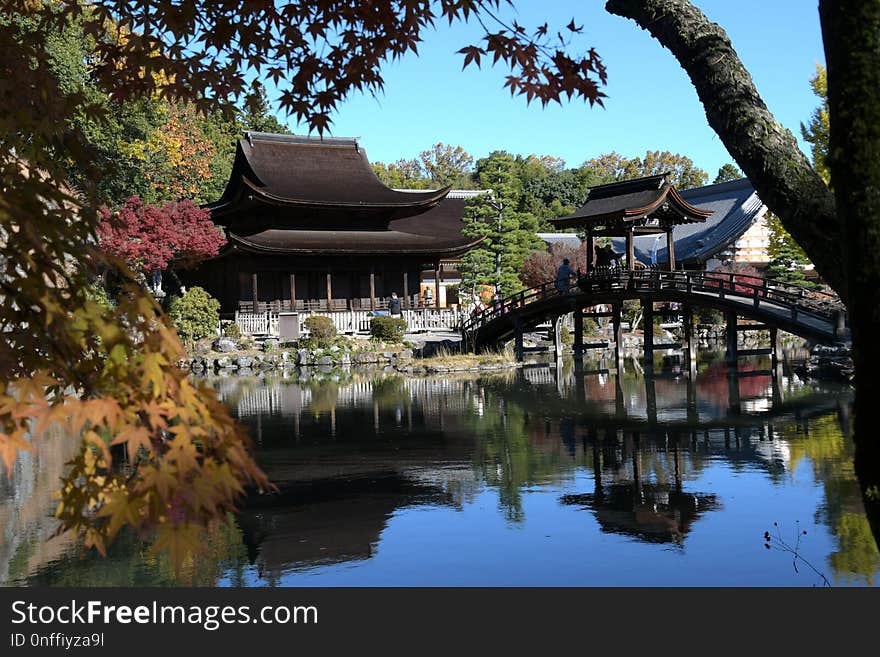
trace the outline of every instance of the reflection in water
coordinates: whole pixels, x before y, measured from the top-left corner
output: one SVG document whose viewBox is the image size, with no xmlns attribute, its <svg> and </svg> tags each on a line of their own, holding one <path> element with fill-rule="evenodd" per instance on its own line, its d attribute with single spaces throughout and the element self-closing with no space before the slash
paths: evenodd
<svg viewBox="0 0 880 657">
<path fill-rule="evenodd" d="M 706 362 L 693 382 L 671 361 L 651 378 L 631 369 L 619 378 L 602 363 L 541 365 L 484 377 L 406 378 L 394 374 L 299 370 L 277 379 L 216 378 L 212 382 L 254 437 L 260 463 L 282 492 L 250 499 L 230 527 L 214 530 L 207 553 L 189 564 L 183 580 L 198 584 L 254 585 L 471 584 L 701 584 L 808 585 L 814 583 L 762 548 L 761 536 L 773 523 L 811 525 L 803 555 L 838 584 L 873 584 L 880 560 L 862 509 L 848 438 L 850 390 L 833 386 L 807 385 L 790 376 L 773 377 L 760 361 L 731 372 L 720 362 Z M 20 462 L 15 478 L 0 480 L 1 582 L 36 584 L 166 584 L 175 582 L 166 563 L 133 538 L 122 539 L 107 560 L 83 555 L 67 539 L 51 539 L 52 492 L 65 460 L 62 441 L 41 448 L 40 457 Z"/>
</svg>

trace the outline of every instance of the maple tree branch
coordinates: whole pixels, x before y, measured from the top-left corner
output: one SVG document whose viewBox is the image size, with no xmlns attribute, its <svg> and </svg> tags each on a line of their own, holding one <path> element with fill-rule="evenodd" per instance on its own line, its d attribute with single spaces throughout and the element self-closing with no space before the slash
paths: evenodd
<svg viewBox="0 0 880 657">
<path fill-rule="evenodd" d="M 784 227 L 804 249 L 824 279 L 846 300 L 847 296 L 844 257 L 840 247 L 843 237 L 834 196 L 801 151 L 793 134 L 776 120 L 759 94 L 749 73 L 731 44 L 726 32 L 687 0 L 608 0 L 605 7 L 609 13 L 631 19 L 648 32 L 673 54 L 689 76 L 705 109 L 708 122 L 755 187 L 762 200 L 781 220 Z"/>
</svg>

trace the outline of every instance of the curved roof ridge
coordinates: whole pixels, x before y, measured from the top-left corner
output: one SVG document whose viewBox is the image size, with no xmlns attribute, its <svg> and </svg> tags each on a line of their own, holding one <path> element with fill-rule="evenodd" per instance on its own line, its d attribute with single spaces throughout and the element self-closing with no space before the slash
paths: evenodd
<svg viewBox="0 0 880 657">
<path fill-rule="evenodd" d="M 335 209 L 346 208 L 368 208 L 379 214 L 387 214 L 387 221 L 403 213 L 414 214 L 426 211 L 438 203 L 452 188 L 403 193 L 386 186 L 375 174 L 363 149 L 353 138 L 318 138 L 307 136 L 254 132 L 246 132 L 244 137 L 238 141 L 230 179 L 220 199 L 205 206 L 214 213 L 215 219 L 239 213 L 245 221 L 253 212 L 254 202 L 265 205 Z M 296 217 L 289 217 L 285 223 L 296 224 Z"/>
</svg>

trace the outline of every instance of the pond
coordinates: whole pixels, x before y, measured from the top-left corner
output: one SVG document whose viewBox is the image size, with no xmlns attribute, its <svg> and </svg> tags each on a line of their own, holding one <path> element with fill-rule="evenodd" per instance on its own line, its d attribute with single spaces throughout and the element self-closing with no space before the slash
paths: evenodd
<svg viewBox="0 0 880 657">
<path fill-rule="evenodd" d="M 274 378 L 217 377 L 210 382 L 252 433 L 260 463 L 280 489 L 278 494 L 251 498 L 230 526 L 212 530 L 204 552 L 175 580 L 165 559 L 131 536 L 116 541 L 107 559 L 85 554 L 68 536 L 52 537 L 53 490 L 66 458 L 67 442 L 45 437 L 36 454 L 20 459 L 13 478 L 0 478 L 0 582 L 15 585 L 159 585 L 179 583 L 243 586 L 485 586 L 672 586 L 685 585 L 824 586 L 874 585 L 880 572 L 880 559 L 866 520 L 852 466 L 853 447 L 849 437 L 851 389 L 831 383 L 806 383 L 788 371 L 775 377 L 762 360 L 742 361 L 738 371 L 729 372 L 722 360 L 706 356 L 694 383 L 672 366 L 647 377 L 632 361 L 620 378 L 595 363 L 536 364 L 497 374 L 468 373 L 422 378 L 380 372 L 294 370 Z M 785 552 L 779 539 L 798 549 L 798 559 Z M 765 547 L 764 531 L 772 532 L 771 550 Z"/>
</svg>

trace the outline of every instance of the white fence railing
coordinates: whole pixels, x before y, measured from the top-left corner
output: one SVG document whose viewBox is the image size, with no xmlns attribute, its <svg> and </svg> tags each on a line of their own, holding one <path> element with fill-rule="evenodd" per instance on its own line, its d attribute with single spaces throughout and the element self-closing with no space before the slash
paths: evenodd
<svg viewBox="0 0 880 657">
<path fill-rule="evenodd" d="M 461 323 L 461 317 L 457 309 L 421 309 L 419 310 L 402 310 L 402 318 L 407 322 L 407 332 L 421 332 L 435 330 L 458 330 Z M 345 334 L 368 334 L 370 329 L 371 311 L 355 311 L 323 312 L 299 312 L 300 334 L 309 334 L 303 323 L 311 315 L 327 316 L 332 320 L 338 332 Z M 235 322 L 243 334 L 265 336 L 279 336 L 279 314 L 275 312 L 250 313 L 246 312 L 235 312 Z"/>
</svg>

